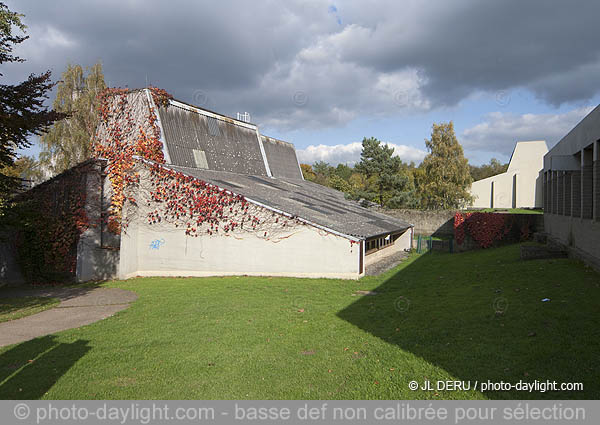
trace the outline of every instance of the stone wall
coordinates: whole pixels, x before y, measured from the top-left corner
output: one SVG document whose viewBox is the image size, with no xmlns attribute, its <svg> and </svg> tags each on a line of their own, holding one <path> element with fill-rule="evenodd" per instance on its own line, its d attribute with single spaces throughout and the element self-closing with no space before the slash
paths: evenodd
<svg viewBox="0 0 600 425">
<path fill-rule="evenodd" d="M 397 209 L 381 209 L 379 212 L 401 219 L 415 226 L 414 231 L 414 235 L 430 235 L 438 237 L 447 237 L 455 235 L 453 226 L 456 210 L 439 210 L 441 211 L 425 210 Z"/>
</svg>

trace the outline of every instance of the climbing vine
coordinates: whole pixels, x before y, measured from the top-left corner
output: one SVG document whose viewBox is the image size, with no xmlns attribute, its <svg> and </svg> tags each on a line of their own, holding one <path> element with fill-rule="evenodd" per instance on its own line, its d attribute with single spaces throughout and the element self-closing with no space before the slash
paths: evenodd
<svg viewBox="0 0 600 425">
<path fill-rule="evenodd" d="M 186 234 L 190 236 L 223 234 L 228 235 L 250 232 L 267 239 L 279 239 L 283 232 L 288 232 L 295 225 L 300 223 L 296 218 L 265 210 L 247 202 L 243 196 L 234 194 L 196 178 L 188 176 L 164 166 L 163 148 L 160 138 L 156 106 L 168 108 L 171 96 L 163 90 L 151 87 L 152 102 L 141 92 L 135 97 L 128 89 L 108 89 L 100 95 L 100 107 L 101 127 L 96 139 L 94 149 L 97 157 L 107 159 L 106 173 L 111 183 L 112 195 L 108 225 L 116 234 L 126 227 L 133 216 L 123 220 L 123 208 L 126 202 L 136 208 L 144 204 L 147 224 L 171 223 L 176 227 L 185 228 Z M 145 172 L 141 179 L 140 172 Z M 138 211 L 134 217 L 139 218 Z"/>
<path fill-rule="evenodd" d="M 27 192 L 27 197 L 18 202 L 19 236 L 17 243 L 22 268 L 29 281 L 62 281 L 75 277 L 77 258 L 77 249 L 81 234 L 91 227 L 103 223 L 115 234 L 121 234 L 133 217 L 142 218 L 149 225 L 169 224 L 177 228 L 184 228 L 187 236 L 222 235 L 240 238 L 244 232 L 275 242 L 291 237 L 297 226 L 305 224 L 297 218 L 267 209 L 249 202 L 244 197 L 219 188 L 197 178 L 190 177 L 166 167 L 156 107 L 168 108 L 171 96 L 163 90 L 152 87 L 148 92 L 117 88 L 104 89 L 98 96 L 99 125 L 92 143 L 94 158 L 103 160 L 103 172 L 110 183 L 108 215 L 101 215 L 92 222 L 86 214 L 87 192 L 87 179 L 92 169 L 100 172 L 97 160 L 84 163 Z M 127 204 L 133 212 L 124 218 L 124 208 Z"/>
<path fill-rule="evenodd" d="M 143 205 L 143 218 L 149 226 L 168 223 L 176 228 L 184 228 L 186 235 L 194 237 L 201 235 L 220 235 L 240 237 L 242 233 L 250 232 L 259 237 L 276 241 L 284 239 L 299 225 L 304 224 L 296 218 L 260 207 L 249 202 L 242 195 L 237 195 L 201 180 L 176 171 L 157 163 L 141 162 L 135 172 L 139 175 L 137 183 L 129 187 L 127 199 L 134 198 L 134 192 L 139 197 L 133 207 L 134 214 L 123 219 L 125 227 L 130 220 L 140 218 L 138 208 Z"/>
<path fill-rule="evenodd" d="M 470 236 L 481 248 L 486 248 L 490 247 L 499 241 L 515 241 L 528 239 L 531 233 L 531 223 L 529 217 L 522 215 L 518 217 L 512 214 L 496 213 L 486 213 L 478 212 L 466 213 L 456 212 L 454 219 L 454 229 L 456 242 L 460 245 L 464 243 L 466 236 Z M 520 225 L 515 224 L 520 220 Z"/>
<path fill-rule="evenodd" d="M 157 124 L 157 118 L 155 109 L 146 98 L 140 96 L 130 99 L 130 93 L 129 89 L 113 88 L 104 90 L 99 96 L 99 111 L 101 128 L 94 143 L 94 153 L 96 157 L 107 159 L 106 172 L 111 183 L 112 193 L 110 211 L 108 218 L 108 227 L 116 234 L 120 233 L 122 209 L 126 198 L 126 187 L 139 181 L 139 176 L 131 172 L 136 162 L 135 155 L 159 163 L 164 163 L 163 148 L 160 138 L 160 129 Z M 155 105 L 168 105 L 168 99 L 173 98 L 163 90 L 151 87 L 151 91 Z M 144 121 L 140 122 L 139 114 L 144 110 L 148 111 Z M 128 201 L 135 203 L 135 199 L 129 197 Z"/>
<path fill-rule="evenodd" d="M 87 199 L 86 190 L 87 178 L 94 170 L 94 163 L 88 162 L 76 167 L 63 174 L 59 178 L 40 185 L 22 195 L 15 204 L 13 212 L 16 222 L 12 225 L 18 229 L 16 240 L 17 256 L 24 278 L 31 283 L 46 283 L 61 282 L 74 279 L 77 260 L 77 248 L 81 234 L 96 223 L 89 219 L 85 207 Z"/>
</svg>

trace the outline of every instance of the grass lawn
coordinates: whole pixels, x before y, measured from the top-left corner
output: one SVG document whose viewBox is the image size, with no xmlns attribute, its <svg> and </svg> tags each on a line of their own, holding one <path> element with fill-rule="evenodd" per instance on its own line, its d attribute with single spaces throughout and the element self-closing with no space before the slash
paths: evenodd
<svg viewBox="0 0 600 425">
<path fill-rule="evenodd" d="M 128 309 L 95 324 L 0 349 L 0 398 L 103 399 L 408 399 L 497 398 L 600 399 L 600 314 L 600 276 L 581 264 L 567 259 L 520 262 L 518 244 L 500 248 L 456 254 L 434 253 L 411 256 L 408 261 L 384 275 L 355 281 L 241 277 L 211 278 L 142 278 L 103 284 L 135 291 L 140 298 Z M 584 383 L 583 392 L 549 392 L 409 391 L 408 382 L 429 379 L 511 382 L 542 380 Z M 376 290 L 375 296 L 352 295 L 358 290 Z"/>
<path fill-rule="evenodd" d="M 35 314 L 53 307 L 59 304 L 60 300 L 56 298 L 44 297 L 26 297 L 22 298 L 0 298 L 0 322 L 4 322 Z"/>
</svg>

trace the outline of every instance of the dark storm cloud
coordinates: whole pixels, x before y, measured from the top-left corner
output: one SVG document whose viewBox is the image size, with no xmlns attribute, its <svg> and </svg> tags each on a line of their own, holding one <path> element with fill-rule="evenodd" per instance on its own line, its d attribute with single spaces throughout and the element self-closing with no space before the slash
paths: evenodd
<svg viewBox="0 0 600 425">
<path fill-rule="evenodd" d="M 276 128 L 337 126 L 362 114 L 373 116 L 416 112 L 456 103 L 473 93 L 526 88 L 544 101 L 556 105 L 570 101 L 583 102 L 598 92 L 600 77 L 600 47 L 594 34 L 600 10 L 599 2 L 502 1 L 490 2 L 459 0 L 450 2 L 382 1 L 365 6 L 364 1 L 336 3 L 319 1 L 205 2 L 85 1 L 8 1 L 10 9 L 24 13 L 30 39 L 18 51 L 28 62 L 6 68 L 6 79 L 17 81 L 29 73 L 52 68 L 57 79 L 68 62 L 89 65 L 101 59 L 109 85 L 139 87 L 149 82 L 166 89 L 180 99 L 229 114 L 249 110 L 254 121 Z"/>
<path fill-rule="evenodd" d="M 600 46 L 597 41 L 597 21 L 600 14 L 600 3 L 538 0 L 507 0 L 491 2 L 457 0 L 450 2 L 396 2 L 385 5 L 383 19 L 363 23 L 357 22 L 351 34 L 337 45 L 344 58 L 385 72 L 406 67 L 414 67 L 421 70 L 429 79 L 423 90 L 429 96 L 442 103 L 455 103 L 476 90 L 491 91 L 523 86 L 531 89 L 541 98 L 555 104 L 576 100 L 587 100 L 599 91 L 600 74 L 596 72 L 600 63 Z M 358 16 L 361 10 L 352 11 Z M 553 84 L 544 84 L 545 79 Z"/>
</svg>

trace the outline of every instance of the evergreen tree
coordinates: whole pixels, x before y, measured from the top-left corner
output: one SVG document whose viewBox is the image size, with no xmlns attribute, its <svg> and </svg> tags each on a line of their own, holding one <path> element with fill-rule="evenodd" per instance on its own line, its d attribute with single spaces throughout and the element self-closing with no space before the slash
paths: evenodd
<svg viewBox="0 0 600 425">
<path fill-rule="evenodd" d="M 6 204 L 5 200 L 20 185 L 21 180 L 11 175 L 7 171 L 14 165 L 18 150 L 31 146 L 30 137 L 34 135 L 40 135 L 50 127 L 54 122 L 63 118 L 64 114 L 49 110 L 44 104 L 47 94 L 54 86 L 50 79 L 51 73 L 48 71 L 39 75 L 31 74 L 27 80 L 15 85 L 0 84 L 0 207 Z M 12 54 L 14 46 L 26 40 L 29 37 L 13 34 L 13 28 L 25 33 L 26 26 L 20 21 L 23 15 L 10 11 L 4 3 L 0 3 L 0 64 L 21 62 L 25 60 Z"/>
<path fill-rule="evenodd" d="M 55 175 L 80 163 L 91 157 L 91 141 L 95 133 L 98 120 L 97 111 L 97 95 L 106 88 L 101 63 L 98 63 L 87 69 L 87 76 L 82 66 L 69 64 L 57 87 L 57 93 L 53 105 L 54 109 L 69 115 L 68 119 L 58 122 L 45 134 L 41 137 L 42 151 L 40 155 L 40 162 L 50 176 Z"/>
<path fill-rule="evenodd" d="M 324 161 L 318 161 L 313 164 L 312 168 L 316 176 L 314 182 L 326 186 L 330 186 L 329 180 L 332 175 L 335 168 L 330 165 Z"/>
<path fill-rule="evenodd" d="M 385 202 L 404 190 L 407 182 L 405 178 L 399 174 L 402 164 L 401 159 L 397 156 L 393 156 L 394 148 L 387 146 L 375 138 L 364 138 L 362 144 L 361 160 L 355 167 L 356 170 L 365 174 L 367 180 L 374 178 L 374 186 L 371 190 L 375 194 L 379 204 L 384 207 Z"/>
<path fill-rule="evenodd" d="M 338 164 L 333 173 L 348 182 L 353 172 L 353 168 L 345 164 Z"/>
<path fill-rule="evenodd" d="M 423 203 L 426 208 L 435 209 L 449 209 L 461 207 L 471 202 L 472 198 L 467 190 L 472 182 L 468 162 L 464 155 L 463 150 L 455 135 L 453 122 L 438 124 L 433 124 L 431 139 L 425 141 L 429 153 L 420 165 L 424 172 L 421 176 L 422 180 L 419 188 L 423 197 Z"/>
</svg>

